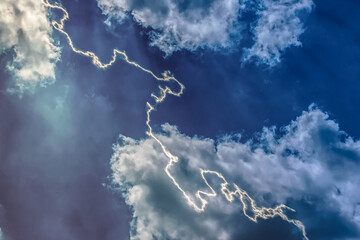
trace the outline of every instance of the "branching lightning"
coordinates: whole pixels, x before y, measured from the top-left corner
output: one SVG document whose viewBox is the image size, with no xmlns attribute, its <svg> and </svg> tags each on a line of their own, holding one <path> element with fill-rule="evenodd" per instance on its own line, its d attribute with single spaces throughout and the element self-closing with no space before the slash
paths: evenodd
<svg viewBox="0 0 360 240">
<path fill-rule="evenodd" d="M 105 69 L 113 65 L 119 57 L 127 63 L 149 74 L 158 81 L 170 82 L 173 81 L 179 86 L 179 91 L 174 91 L 167 86 L 164 88 L 159 85 L 160 92 L 159 95 L 152 93 L 151 95 L 155 101 L 154 105 L 147 102 L 147 112 L 146 124 L 148 128 L 146 132 L 147 135 L 152 138 L 161 146 L 162 150 L 169 160 L 164 170 L 173 183 L 183 195 L 189 205 L 197 212 L 204 212 L 208 203 L 206 198 L 218 196 L 216 192 L 210 184 L 205 176 L 208 175 L 214 175 L 222 181 L 221 186 L 221 192 L 229 202 L 231 202 L 238 198 L 241 203 L 244 215 L 252 221 L 256 223 L 259 218 L 264 219 L 273 218 L 277 216 L 288 222 L 293 224 L 301 230 L 304 240 L 308 240 L 304 226 L 302 222 L 298 220 L 289 219 L 283 210 L 289 210 L 295 212 L 295 210 L 283 204 L 277 206 L 273 208 L 258 207 L 253 199 L 249 196 L 247 192 L 242 189 L 235 184 L 233 184 L 234 192 L 229 189 L 229 184 L 225 178 L 221 173 L 215 171 L 199 169 L 202 178 L 204 182 L 210 190 L 209 192 L 198 190 L 195 195 L 198 200 L 200 200 L 200 204 L 196 204 L 190 195 L 183 189 L 170 172 L 170 170 L 174 164 L 178 163 L 179 159 L 171 153 L 153 132 L 153 130 L 150 124 L 151 120 L 151 114 L 157 105 L 165 100 L 168 94 L 180 97 L 182 95 L 185 88 L 183 84 L 174 77 L 170 71 L 164 71 L 161 77 L 156 76 L 152 71 L 145 68 L 133 61 L 129 60 L 128 55 L 123 51 L 114 48 L 112 59 L 107 63 L 101 62 L 98 56 L 93 52 L 80 50 L 75 47 L 71 38 L 68 33 L 64 30 L 64 22 L 69 19 L 69 15 L 65 8 L 55 4 L 51 4 L 48 0 L 42 0 L 44 5 L 49 8 L 61 10 L 63 12 L 63 16 L 58 23 L 56 20 L 51 22 L 52 26 L 66 37 L 70 47 L 74 52 L 88 57 L 92 59 L 92 63 L 98 68 Z M 247 211 L 249 208 L 253 215 L 253 216 L 248 215 Z"/>
</svg>

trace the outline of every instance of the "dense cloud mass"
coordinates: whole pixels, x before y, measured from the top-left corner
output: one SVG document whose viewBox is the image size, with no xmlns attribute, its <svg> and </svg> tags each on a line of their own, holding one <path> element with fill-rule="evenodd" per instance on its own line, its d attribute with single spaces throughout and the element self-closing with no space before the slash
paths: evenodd
<svg viewBox="0 0 360 240">
<path fill-rule="evenodd" d="M 131 239 L 142 239 L 140 240 L 154 239 L 229 239 L 228 231 L 232 230 L 211 218 L 211 215 L 222 216 L 225 224 L 226 215 L 218 210 L 212 209 L 202 214 L 198 214 L 187 205 L 179 191 L 176 190 L 163 170 L 167 160 L 161 153 L 161 149 L 151 138 L 140 142 L 130 138 L 122 137 L 124 145 L 115 147 L 115 153 L 112 159 L 112 168 L 114 172 L 114 182 L 120 185 L 125 197 L 127 204 L 131 206 L 133 210 L 133 220 L 131 223 Z M 188 187 L 192 187 L 192 181 L 199 177 L 193 169 L 199 161 L 189 161 L 187 167 L 189 172 L 186 174 Z M 178 142 L 183 140 L 184 136 L 178 135 L 177 131 L 167 124 L 165 128 L 170 131 L 168 140 Z M 195 146 L 202 145 L 211 147 L 212 141 L 204 142 L 196 139 L 184 138 L 188 141 L 180 144 L 188 145 L 195 142 Z M 223 202 L 218 200 L 216 204 L 225 210 L 226 208 Z M 171 135 L 176 133 L 181 139 Z M 194 148 L 192 152 L 196 153 L 197 149 Z"/>
<path fill-rule="evenodd" d="M 60 50 L 55 44 L 51 36 L 52 29 L 49 21 L 47 17 L 47 11 L 40 0 L 2 0 L 0 4 L 0 54 L 8 50 L 14 50 L 14 58 L 8 63 L 7 68 L 14 77 L 15 87 L 12 91 L 17 91 L 22 92 L 26 89 L 31 89 L 38 85 L 45 86 L 53 82 L 55 78 L 55 62 L 59 60 Z"/>
<path fill-rule="evenodd" d="M 24 93 L 21 99 L 16 95 L 0 94 L 0 133 L 0 226 L 5 240 L 22 240 L 26 239 L 47 240 L 100 240 L 110 240 L 122 238 L 126 239 L 128 232 L 128 219 L 124 204 L 102 185 L 110 171 L 108 160 L 112 156 L 111 145 L 117 136 L 119 126 L 112 103 L 105 97 L 94 92 L 93 88 L 98 81 L 92 81 L 91 73 L 78 78 L 59 73 L 60 80 L 45 89 L 36 89 L 36 94 L 28 94 Z M 67 73 L 72 76 L 73 66 L 68 64 Z M 82 79 L 87 83 L 81 85 Z"/>
<path fill-rule="evenodd" d="M 238 136 L 227 136 L 217 141 L 195 137 L 189 137 L 181 133 L 174 127 L 167 124 L 163 126 L 164 134 L 157 135 L 171 152 L 179 157 L 180 163 L 172 168 L 172 172 L 180 184 L 190 193 L 195 193 L 197 189 L 206 189 L 198 173 L 199 168 L 221 171 L 229 180 L 231 179 L 240 186 L 254 194 L 259 204 L 267 206 L 292 201 L 304 201 L 318 211 L 335 213 L 346 221 L 355 233 L 360 229 L 360 195 L 358 190 L 360 163 L 360 141 L 356 141 L 340 130 L 337 123 L 329 119 L 327 114 L 311 106 L 309 110 L 281 130 L 282 134 L 277 134 L 274 127 L 264 129 L 255 139 L 243 143 L 237 140 Z M 163 170 L 167 160 L 158 144 L 152 139 L 137 141 L 130 138 L 122 137 L 123 142 L 114 147 L 115 152 L 112 159 L 113 180 L 123 192 L 127 202 L 133 209 L 132 239 L 179 239 L 209 239 L 202 234 L 207 233 L 215 239 L 231 239 L 232 230 L 228 228 L 230 220 L 239 210 L 238 204 L 232 206 L 226 204 L 220 196 L 211 200 L 205 213 L 207 221 L 201 221 L 202 216 L 195 213 L 186 205 L 185 200 L 166 175 Z M 322 227 L 323 223 L 318 223 L 315 216 L 300 213 L 306 226 L 313 228 Z M 207 223 L 213 226 L 200 234 L 195 230 L 206 228 Z M 223 217 L 223 213 L 227 214 L 227 219 Z M 345 235 L 337 239 L 346 239 Z M 196 219 L 190 222 L 186 219 Z"/>
<path fill-rule="evenodd" d="M 234 47 L 241 39 L 242 32 L 248 26 L 252 26 L 249 30 L 253 36 L 254 42 L 252 47 L 245 50 L 243 60 L 247 61 L 254 57 L 259 62 L 273 66 L 280 61 L 281 52 L 289 46 L 300 46 L 299 37 L 304 30 L 299 15 L 300 11 L 310 11 L 313 5 L 312 0 L 282 0 L 278 1 L 268 0 L 261 0 L 253 2 L 233 0 L 225 1 L 218 0 L 206 1 L 201 0 L 195 1 L 182 1 L 164 0 L 155 2 L 149 1 L 134 1 L 124 0 L 120 1 L 108 0 L 98 0 L 98 4 L 104 14 L 108 16 L 108 24 L 110 19 L 115 19 L 121 22 L 125 18 L 130 15 L 145 28 L 150 27 L 150 35 L 151 45 L 156 46 L 167 55 L 182 49 L 193 50 L 200 48 L 209 48 L 215 50 Z M 255 12 L 258 18 L 253 24 L 251 18 L 239 20 L 243 12 Z"/>
</svg>

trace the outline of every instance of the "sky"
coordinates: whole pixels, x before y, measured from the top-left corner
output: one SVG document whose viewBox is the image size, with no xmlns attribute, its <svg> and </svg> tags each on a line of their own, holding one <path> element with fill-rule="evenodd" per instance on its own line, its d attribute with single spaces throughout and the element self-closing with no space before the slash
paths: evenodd
<svg viewBox="0 0 360 240">
<path fill-rule="evenodd" d="M 179 0 L 78 0 L 74 1 L 2 0 L 0 6 L 0 240 L 44 239 L 95 240 L 129 239 L 133 240 L 172 239 L 269 239 L 353 240 L 360 238 L 360 128 L 359 94 L 360 52 L 359 1 L 279 0 Z M 144 69 L 131 65 L 118 55 L 114 64 L 104 69 L 95 65 L 91 57 L 74 52 L 74 48 L 92 52 L 102 63 L 111 61 L 114 48 L 123 52 Z M 72 49 L 65 35 L 51 23 L 63 17 L 64 11 L 70 15 L 63 28 L 75 45 Z M 160 96 L 159 86 L 168 90 L 165 99 L 157 104 L 151 95 Z M 225 178 L 227 191 L 232 192 L 233 201 L 222 191 Z M 164 81 L 159 81 L 143 69 L 149 70 Z M 161 76 L 168 69 L 172 75 Z M 48 6 L 61 6 L 65 11 Z M 289 207 L 276 210 L 277 205 Z M 149 113 L 149 104 L 154 107 Z"/>
</svg>

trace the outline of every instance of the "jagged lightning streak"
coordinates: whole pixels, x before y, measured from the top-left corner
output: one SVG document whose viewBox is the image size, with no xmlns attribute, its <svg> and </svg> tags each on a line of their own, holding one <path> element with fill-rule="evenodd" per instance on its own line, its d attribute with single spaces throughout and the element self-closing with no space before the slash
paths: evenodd
<svg viewBox="0 0 360 240">
<path fill-rule="evenodd" d="M 203 212 L 205 209 L 208 203 L 205 197 L 213 197 L 218 196 L 216 192 L 206 179 L 205 175 L 208 174 L 214 175 L 222 180 L 221 187 L 221 192 L 230 203 L 236 198 L 241 202 L 244 215 L 252 221 L 257 222 L 258 218 L 266 219 L 273 218 L 277 216 L 288 222 L 293 224 L 301 230 L 304 239 L 308 240 L 304 226 L 302 222 L 298 220 L 289 219 L 283 210 L 295 211 L 295 210 L 283 204 L 279 205 L 274 208 L 258 207 L 253 199 L 249 196 L 247 192 L 242 189 L 235 184 L 233 186 L 235 190 L 231 191 L 229 188 L 229 184 L 225 178 L 221 173 L 215 171 L 199 169 L 203 180 L 211 192 L 207 192 L 198 190 L 195 195 L 200 201 L 200 205 L 196 204 L 186 191 L 182 189 L 182 188 L 170 172 L 171 167 L 179 161 L 178 157 L 173 155 L 165 146 L 153 132 L 153 130 L 150 124 L 151 119 L 151 115 L 157 104 L 162 103 L 166 98 L 168 94 L 180 97 L 185 89 L 184 85 L 173 76 L 170 71 L 163 72 L 161 77 L 156 76 L 152 71 L 145 68 L 135 62 L 130 60 L 125 52 L 114 48 L 112 59 L 107 63 L 102 63 L 97 55 L 90 51 L 84 51 L 80 50 L 75 47 L 71 38 L 68 33 L 64 30 L 64 22 L 69 19 L 69 14 L 64 8 L 58 5 L 49 3 L 49 0 L 42 0 L 43 4 L 48 8 L 61 10 L 63 12 L 63 16 L 59 22 L 53 20 L 51 23 L 54 28 L 65 36 L 71 48 L 74 52 L 91 58 L 94 65 L 102 69 L 106 69 L 115 63 L 119 55 L 127 63 L 136 67 L 149 74 L 158 81 L 162 81 L 169 82 L 173 81 L 179 85 L 179 91 L 174 91 L 167 86 L 164 88 L 159 85 L 160 92 L 159 96 L 153 93 L 151 95 L 155 101 L 153 105 L 147 102 L 147 113 L 146 124 L 148 128 L 146 132 L 147 135 L 152 138 L 161 146 L 162 150 L 169 160 L 164 170 L 175 186 L 179 189 L 190 206 L 197 212 Z M 253 216 L 248 215 L 247 210 L 250 208 L 253 214 Z M 250 206 L 248 206 L 248 202 L 250 202 Z"/>
</svg>

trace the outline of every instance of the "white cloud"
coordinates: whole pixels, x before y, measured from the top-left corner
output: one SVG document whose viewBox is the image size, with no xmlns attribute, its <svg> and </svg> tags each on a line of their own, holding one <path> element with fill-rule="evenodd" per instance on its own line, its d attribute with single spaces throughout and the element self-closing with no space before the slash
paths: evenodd
<svg viewBox="0 0 360 240">
<path fill-rule="evenodd" d="M 261 137 L 261 144 L 255 145 L 250 142 L 244 144 L 233 142 L 225 142 L 219 145 L 217 154 L 220 160 L 219 164 L 225 168 L 231 176 L 240 176 L 260 193 L 272 193 L 278 202 L 283 202 L 290 198 L 299 199 L 308 196 L 316 196 L 324 201 L 322 208 L 330 208 L 355 223 L 360 228 L 359 213 L 356 213 L 360 203 L 360 193 L 356 190 L 360 179 L 359 173 L 360 167 L 360 141 L 356 141 L 340 130 L 337 123 L 328 119 L 328 115 L 319 110 L 314 109 L 304 113 L 294 121 L 283 129 L 286 133 L 281 137 L 277 137 L 274 128 L 264 128 Z M 236 157 L 238 161 L 230 161 Z"/>
<path fill-rule="evenodd" d="M 126 17 L 126 13 L 130 12 L 134 19 L 146 28 L 151 26 L 152 30 L 150 35 L 151 41 L 151 45 L 156 46 L 168 55 L 175 51 L 183 49 L 194 50 L 198 48 L 210 47 L 215 49 L 229 47 L 233 45 L 231 38 L 232 34 L 240 37 L 240 25 L 237 21 L 238 14 L 243 5 L 240 0 L 230 0 L 224 1 L 220 0 L 180 1 L 173 0 L 147 1 L 140 1 L 122 0 L 118 1 L 112 0 L 98 0 L 98 4 L 104 14 L 121 21 Z"/>
<path fill-rule="evenodd" d="M 302 21 L 298 14 L 303 11 L 311 11 L 313 4 L 312 0 L 259 0 L 251 2 L 246 0 L 215 0 L 207 1 L 203 0 L 193 1 L 186 0 L 180 1 L 171 0 L 151 1 L 107 0 L 98 0 L 98 5 L 108 17 L 107 23 L 111 24 L 110 18 L 122 22 L 129 14 L 145 28 L 150 28 L 151 45 L 156 46 L 167 55 L 182 49 L 193 50 L 200 48 L 209 48 L 216 50 L 234 47 L 240 42 L 243 30 L 250 25 L 254 26 L 249 30 L 253 36 L 254 42 L 252 47 L 244 51 L 243 62 L 254 58 L 259 62 L 273 66 L 280 62 L 280 58 L 283 51 L 290 46 L 300 46 L 299 36 L 304 32 Z M 253 24 L 251 18 L 239 18 L 245 11 L 255 11 L 259 18 Z"/>
<path fill-rule="evenodd" d="M 209 216 L 215 213 L 220 216 L 222 213 L 211 208 L 204 214 L 199 214 L 187 205 L 182 196 L 169 180 L 163 169 L 167 161 L 156 142 L 151 139 L 144 140 L 139 142 L 130 138 L 122 137 L 123 142 L 122 146 L 118 145 L 114 147 L 115 152 L 112 159 L 112 168 L 114 172 L 113 179 L 114 183 L 119 184 L 122 191 L 124 191 L 126 202 L 133 209 L 133 220 L 131 223 L 131 239 L 151 240 L 152 239 L 204 239 L 230 239 L 226 227 L 222 227 L 220 223 L 215 221 Z M 190 142 L 185 142 L 186 145 L 194 142 L 203 145 L 201 140 L 186 138 Z M 182 138 L 176 131 L 169 126 L 164 126 Z M 193 170 L 194 162 L 190 162 L 189 171 Z M 167 140 L 179 141 L 183 139 L 172 138 Z M 216 206 L 222 206 L 224 203 L 220 200 Z M 191 184 L 190 180 L 194 176 L 188 176 L 189 183 Z M 226 210 L 226 205 L 223 206 L 224 210 Z M 195 153 L 198 149 L 193 149 Z M 226 215 L 222 217 L 226 220 Z M 209 148 L 212 144 L 210 141 Z"/>
<path fill-rule="evenodd" d="M 299 37 L 304 31 L 302 22 L 299 16 L 300 11 L 311 11 L 313 4 L 312 0 L 280 0 L 276 1 L 272 0 L 261 0 L 260 8 L 257 12 L 259 18 L 253 30 L 255 44 L 251 48 L 245 50 L 244 60 L 247 61 L 254 57 L 260 62 L 273 66 L 280 62 L 281 53 L 287 48 L 291 46 L 301 46 L 301 42 L 299 41 Z"/>
<path fill-rule="evenodd" d="M 272 206 L 282 203 L 286 203 L 288 199 L 304 201 L 316 207 L 319 212 L 335 212 L 340 216 L 360 228 L 360 194 L 357 189 L 360 181 L 360 141 L 356 141 L 340 130 L 337 123 L 329 119 L 327 114 L 315 108 L 311 108 L 282 129 L 282 135 L 277 135 L 274 128 L 264 128 L 258 139 L 245 142 L 235 141 L 231 135 L 217 141 L 195 137 L 189 137 L 180 133 L 175 127 L 168 125 L 163 126 L 164 133 L 157 135 L 172 153 L 179 157 L 180 162 L 171 169 L 173 174 L 186 191 L 193 194 L 198 188 L 207 189 L 198 173 L 198 168 L 220 171 L 230 180 L 251 193 L 257 200 L 259 205 Z M 205 213 L 197 214 L 187 205 L 185 200 L 163 171 L 167 160 L 158 144 L 152 139 L 137 141 L 130 138 L 122 137 L 123 143 L 115 146 L 112 160 L 113 180 L 122 190 L 127 203 L 133 210 L 132 239 L 178 239 L 207 239 L 208 235 L 217 240 L 223 233 L 223 239 L 229 239 L 234 230 L 230 222 L 240 211 L 239 204 L 229 205 L 221 196 L 211 200 Z M 307 216 L 307 223 L 315 216 Z"/>
<path fill-rule="evenodd" d="M 32 89 L 36 86 L 45 86 L 52 83 L 55 79 L 55 62 L 59 60 L 60 50 L 55 44 L 51 36 L 52 29 L 49 21 L 47 17 L 47 11 L 40 0 L 2 0 L 0 3 L 0 54 L 9 49 L 13 49 L 15 54 L 13 60 L 8 63 L 7 68 L 11 73 L 15 81 L 15 89 L 11 90 L 22 92 L 27 89 Z"/>
</svg>

